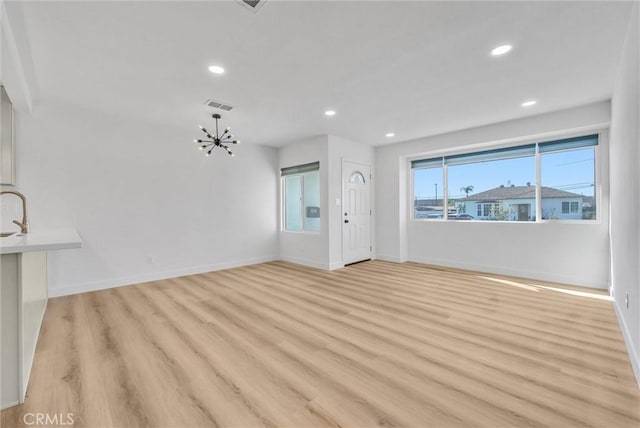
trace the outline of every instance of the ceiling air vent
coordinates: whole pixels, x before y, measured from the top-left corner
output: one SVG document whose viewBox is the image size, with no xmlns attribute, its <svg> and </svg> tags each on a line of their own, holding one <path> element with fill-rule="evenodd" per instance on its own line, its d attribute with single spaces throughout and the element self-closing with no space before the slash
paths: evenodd
<svg viewBox="0 0 640 428">
<path fill-rule="evenodd" d="M 249 10 L 254 11 L 252 12 L 257 13 L 263 6 L 266 1 L 267 0 L 235 0 Z"/>
<path fill-rule="evenodd" d="M 210 107 L 219 109 L 227 111 L 231 111 L 234 107 L 230 105 L 216 101 L 212 100 L 208 100 L 204 103 Z"/>
</svg>

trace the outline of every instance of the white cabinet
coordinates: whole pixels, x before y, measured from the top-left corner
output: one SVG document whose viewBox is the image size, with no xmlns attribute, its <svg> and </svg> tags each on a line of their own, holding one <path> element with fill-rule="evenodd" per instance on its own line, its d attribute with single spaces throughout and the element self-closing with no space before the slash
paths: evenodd
<svg viewBox="0 0 640 428">
<path fill-rule="evenodd" d="M 2 353 L 0 362 L 1 373 L 0 407 L 5 408 L 23 402 L 35 352 L 38 337 L 48 298 L 47 279 L 47 251 L 36 251 L 23 253 L 5 254 L 1 256 L 0 265 L 1 282 L 0 287 L 0 313 L 1 345 Z"/>
</svg>

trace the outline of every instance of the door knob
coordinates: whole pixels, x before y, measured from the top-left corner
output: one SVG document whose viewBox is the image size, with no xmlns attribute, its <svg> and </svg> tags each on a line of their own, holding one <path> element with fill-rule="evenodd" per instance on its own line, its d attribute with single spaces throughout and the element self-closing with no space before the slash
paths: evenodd
<svg viewBox="0 0 640 428">
<path fill-rule="evenodd" d="M 344 223 L 349 223 L 349 221 L 350 220 L 346 219 L 345 218 Z"/>
</svg>

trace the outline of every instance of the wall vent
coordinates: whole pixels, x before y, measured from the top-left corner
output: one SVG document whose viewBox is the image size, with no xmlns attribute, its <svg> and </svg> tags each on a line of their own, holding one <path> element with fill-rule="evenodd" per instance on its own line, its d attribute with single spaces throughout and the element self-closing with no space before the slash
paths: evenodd
<svg viewBox="0 0 640 428">
<path fill-rule="evenodd" d="M 219 109 L 227 111 L 231 111 L 234 107 L 228 104 L 227 104 L 209 99 L 209 100 L 205 101 L 205 104 L 210 107 Z"/>
<path fill-rule="evenodd" d="M 267 0 L 235 0 L 242 5 L 247 9 L 253 11 L 251 12 L 257 13 L 263 6 L 266 1 Z"/>
</svg>

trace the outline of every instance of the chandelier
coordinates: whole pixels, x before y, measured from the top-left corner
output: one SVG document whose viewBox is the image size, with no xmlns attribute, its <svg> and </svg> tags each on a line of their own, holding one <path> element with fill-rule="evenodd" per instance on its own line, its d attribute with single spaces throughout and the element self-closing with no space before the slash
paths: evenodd
<svg viewBox="0 0 640 428">
<path fill-rule="evenodd" d="M 240 144 L 240 141 L 236 140 L 232 140 L 234 134 L 230 134 L 230 127 L 227 127 L 221 135 L 219 134 L 218 125 L 218 120 L 222 118 L 220 114 L 213 114 L 212 117 L 216 120 L 215 129 L 215 136 L 212 136 L 201 124 L 199 127 L 205 134 L 208 139 L 204 140 L 200 139 L 195 139 L 194 142 L 200 145 L 199 150 L 204 150 L 208 149 L 205 156 L 210 156 L 213 150 L 217 147 L 224 149 L 230 156 L 234 156 L 234 155 L 227 145 L 232 144 Z"/>
</svg>

